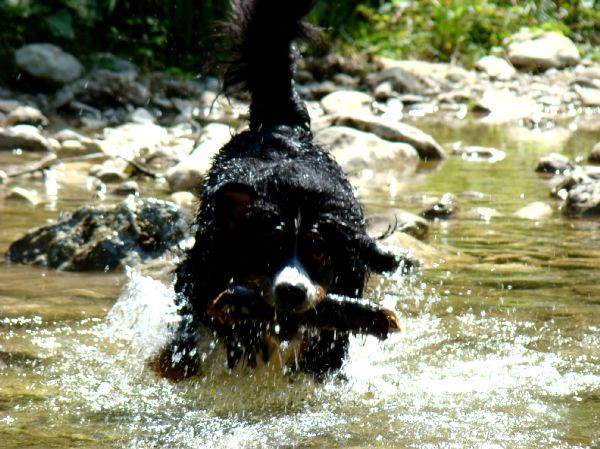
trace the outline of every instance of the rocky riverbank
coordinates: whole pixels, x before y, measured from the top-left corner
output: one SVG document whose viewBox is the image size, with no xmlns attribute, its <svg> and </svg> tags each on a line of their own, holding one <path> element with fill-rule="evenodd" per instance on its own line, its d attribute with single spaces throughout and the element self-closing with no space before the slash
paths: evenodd
<svg viewBox="0 0 600 449">
<path fill-rule="evenodd" d="M 17 52 L 17 62 L 24 75 L 11 87 L 0 87 L 0 201 L 20 202 L 34 208 L 50 202 L 47 184 L 87 189 L 97 203 L 115 203 L 128 196 L 167 198 L 189 210 L 195 205 L 198 190 L 216 151 L 237 131 L 244 127 L 247 105 L 245 99 L 220 97 L 218 80 L 210 77 L 190 80 L 175 79 L 164 74 L 140 72 L 133 64 L 111 55 L 102 55 L 103 64 L 88 69 L 61 49 L 47 44 L 27 46 Z M 421 120 L 437 120 L 453 127 L 475 122 L 485 126 L 509 125 L 511 132 L 535 134 L 539 139 L 564 140 L 580 129 L 596 133 L 600 141 L 600 64 L 581 60 L 572 43 L 551 33 L 538 36 L 520 35 L 507 42 L 506 59 L 489 56 L 479 61 L 475 71 L 452 65 L 418 61 L 377 59 L 367 63 L 333 57 L 302 62 L 297 74 L 298 87 L 309 106 L 316 140 L 326 146 L 349 174 L 360 195 L 376 186 L 394 193 L 424 165 L 441 164 L 449 157 L 495 162 L 507 156 L 502 150 L 458 143 L 440 142 L 413 125 Z M 547 165 L 539 171 L 558 174 L 551 187 L 564 202 L 563 210 L 570 215 L 599 215 L 600 179 L 594 166 L 580 167 L 580 162 L 563 161 L 563 166 Z M 396 229 L 419 239 L 427 239 L 427 221 L 450 218 L 459 207 L 455 197 L 447 194 L 417 215 L 399 214 Z M 589 164 L 598 163 L 598 148 L 590 149 Z M 537 216 L 546 212 L 535 208 L 522 213 Z M 44 263 L 39 253 L 33 260 Z M 411 246 L 404 239 L 398 246 Z M 141 251 L 133 246 L 126 253 Z"/>
</svg>

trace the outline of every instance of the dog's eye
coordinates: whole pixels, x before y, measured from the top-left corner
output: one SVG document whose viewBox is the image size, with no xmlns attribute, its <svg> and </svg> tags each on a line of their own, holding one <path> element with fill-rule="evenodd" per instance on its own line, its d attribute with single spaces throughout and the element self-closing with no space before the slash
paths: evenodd
<svg viewBox="0 0 600 449">
<path fill-rule="evenodd" d="M 307 234 L 307 236 L 310 247 L 311 258 L 317 262 L 321 262 L 325 259 L 327 251 L 326 243 L 322 236 L 318 232 L 312 231 Z"/>
</svg>

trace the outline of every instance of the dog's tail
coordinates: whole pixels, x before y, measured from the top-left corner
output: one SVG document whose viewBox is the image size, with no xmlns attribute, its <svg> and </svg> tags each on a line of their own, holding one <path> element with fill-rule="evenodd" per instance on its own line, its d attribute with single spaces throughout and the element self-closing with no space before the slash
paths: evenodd
<svg viewBox="0 0 600 449">
<path fill-rule="evenodd" d="M 300 20 L 310 10 L 316 0 L 231 0 L 232 10 L 232 19 L 224 28 L 233 39 L 232 58 L 226 67 L 223 89 L 226 93 L 235 90 L 246 90 L 251 94 L 250 119 L 250 128 L 254 130 L 279 125 L 300 126 L 308 131 L 310 127 L 310 119 L 306 108 L 296 91 L 293 78 L 295 67 L 295 49 L 292 42 L 297 38 L 315 36 L 315 29 Z"/>
</svg>

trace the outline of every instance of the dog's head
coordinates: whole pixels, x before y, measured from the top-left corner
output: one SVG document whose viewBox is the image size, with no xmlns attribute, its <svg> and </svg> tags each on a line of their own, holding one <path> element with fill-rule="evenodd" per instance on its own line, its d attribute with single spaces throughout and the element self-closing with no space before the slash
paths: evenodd
<svg viewBox="0 0 600 449">
<path fill-rule="evenodd" d="M 306 156 L 284 157 L 274 161 L 248 158 L 244 161 L 243 175 L 221 183 L 211 194 L 215 223 L 221 234 L 220 241 L 225 243 L 227 263 L 233 285 L 249 285 L 253 279 L 264 279 L 268 291 L 261 292 L 279 314 L 301 313 L 319 302 L 327 292 L 356 296 L 361 296 L 366 274 L 369 270 L 377 272 L 392 270 L 397 266 L 396 257 L 382 250 L 365 232 L 362 211 L 341 171 L 329 158 L 320 152 Z M 239 167 L 241 163 L 238 159 L 231 167 Z"/>
</svg>

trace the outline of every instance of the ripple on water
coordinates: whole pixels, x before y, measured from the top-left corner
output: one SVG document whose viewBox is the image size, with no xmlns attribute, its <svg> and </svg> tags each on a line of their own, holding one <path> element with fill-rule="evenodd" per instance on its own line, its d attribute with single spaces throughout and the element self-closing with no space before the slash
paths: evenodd
<svg viewBox="0 0 600 449">
<path fill-rule="evenodd" d="M 286 375 L 266 369 L 252 373 L 227 372 L 223 351 L 206 342 L 204 375 L 176 385 L 151 375 L 145 368 L 145 359 L 163 344 L 177 318 L 172 289 L 155 280 L 132 272 L 126 287 L 106 319 L 89 319 L 60 325 L 33 319 L 28 324 L 13 318 L 1 321 L 4 327 L 16 329 L 26 326 L 38 358 L 29 376 L 24 391 L 37 392 L 6 416 L 12 429 L 46 420 L 49 430 L 38 434 L 39 442 L 87 447 L 177 448 L 330 447 L 383 447 L 460 448 L 468 447 L 517 448 L 586 447 L 578 441 L 598 440 L 598 431 L 577 429 L 575 404 L 599 405 L 600 381 L 597 352 L 592 356 L 599 343 L 597 329 L 590 328 L 584 339 L 560 335 L 555 327 L 466 312 L 459 315 L 436 316 L 429 311 L 442 300 L 416 283 L 396 277 L 373 285 L 373 295 L 399 311 L 408 300 L 410 313 L 401 315 L 402 331 L 382 343 L 371 337 L 352 337 L 348 360 L 339 376 L 321 384 L 302 374 Z M 576 346 L 587 351 L 555 352 L 554 346 Z"/>
</svg>

